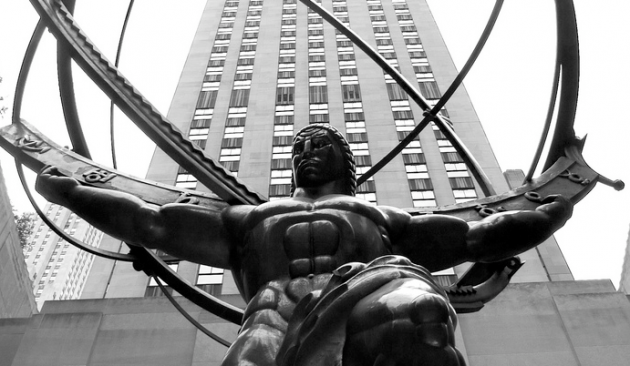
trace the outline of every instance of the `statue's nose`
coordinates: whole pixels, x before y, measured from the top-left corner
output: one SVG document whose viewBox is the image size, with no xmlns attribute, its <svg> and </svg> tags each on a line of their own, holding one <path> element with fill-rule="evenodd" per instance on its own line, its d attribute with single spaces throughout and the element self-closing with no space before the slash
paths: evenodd
<svg viewBox="0 0 630 366">
<path fill-rule="evenodd" d="M 312 151 L 311 140 L 309 139 L 305 141 L 304 150 L 305 153 L 308 152 L 310 153 Z"/>
</svg>

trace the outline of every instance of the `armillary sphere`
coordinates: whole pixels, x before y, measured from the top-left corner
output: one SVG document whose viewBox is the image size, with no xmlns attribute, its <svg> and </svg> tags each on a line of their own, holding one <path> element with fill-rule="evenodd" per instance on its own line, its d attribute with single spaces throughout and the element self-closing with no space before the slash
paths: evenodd
<svg viewBox="0 0 630 366">
<path fill-rule="evenodd" d="M 203 308 L 233 323 L 240 324 L 244 310 L 226 303 L 188 284 L 174 272 L 154 252 L 133 246 L 127 254 L 116 253 L 89 246 L 69 236 L 46 217 L 35 203 L 24 180 L 22 164 L 37 172 L 47 165 L 57 166 L 61 172 L 75 178 L 85 185 L 128 192 L 149 203 L 160 205 L 176 202 L 215 207 L 240 204 L 256 205 L 265 202 L 265 198 L 251 190 L 193 143 L 153 107 L 117 69 L 118 60 L 113 64 L 102 55 L 73 18 L 74 0 L 30 0 L 41 17 L 37 25 L 25 55 L 16 90 L 12 124 L 1 129 L 0 144 L 15 157 L 20 179 L 39 216 L 61 237 L 81 249 L 109 259 L 133 262 L 135 268 L 155 277 L 159 285 L 163 288 L 162 280 L 178 292 Z M 540 205 L 543 197 L 553 194 L 562 194 L 576 204 L 599 182 L 621 190 L 624 182 L 611 180 L 597 173 L 587 165 L 581 154 L 584 141 L 576 137 L 573 129 L 578 95 L 579 65 L 577 30 L 573 0 L 555 0 L 558 44 L 552 95 L 540 142 L 529 171 L 522 186 L 498 196 L 481 168 L 440 111 L 458 87 L 476 60 L 491 32 L 503 4 L 503 0 L 497 0 L 484 30 L 473 52 L 460 73 L 438 102 L 432 108 L 414 87 L 376 51 L 324 8 L 310 0 L 299 0 L 346 36 L 397 82 L 401 87 L 425 112 L 422 120 L 408 136 L 386 156 L 358 179 L 358 185 L 376 173 L 413 140 L 431 121 L 436 124 L 460 154 L 486 197 L 472 201 L 447 206 L 406 209 L 411 215 L 438 214 L 457 216 L 467 221 L 475 221 L 500 211 L 533 209 Z M 139 179 L 91 161 L 89 151 L 78 116 L 74 93 L 71 66 L 72 59 L 106 93 L 114 104 L 126 114 L 135 124 L 178 164 L 192 174 L 213 193 L 193 191 Z M 66 122 L 73 149 L 62 148 L 20 118 L 21 104 L 30 67 L 40 39 L 45 29 L 53 33 L 58 42 L 57 58 L 60 92 Z M 506 287 L 510 278 L 523 263 L 515 257 L 498 263 L 477 263 L 453 285 L 446 289 L 453 307 L 460 313 L 476 311 Z M 193 319 L 165 292 L 174 305 L 192 322 L 209 336 L 225 345 L 230 344 L 206 329 Z M 533 177 L 548 138 L 550 148 L 540 176 Z M 121 44 L 132 5 L 132 0 L 121 36 Z M 555 131 L 549 134 L 554 121 Z"/>
</svg>

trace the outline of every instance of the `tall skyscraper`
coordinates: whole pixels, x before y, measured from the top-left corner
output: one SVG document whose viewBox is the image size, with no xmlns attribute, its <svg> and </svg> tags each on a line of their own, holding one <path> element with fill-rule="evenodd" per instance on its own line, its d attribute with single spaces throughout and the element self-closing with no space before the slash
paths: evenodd
<svg viewBox="0 0 630 366">
<path fill-rule="evenodd" d="M 296 131 L 310 123 L 329 123 L 345 134 L 354 154 L 359 175 L 366 171 L 405 137 L 423 117 L 423 112 L 389 76 L 343 35 L 297 0 L 269 1 L 208 1 L 168 114 L 170 121 L 231 172 L 271 200 L 289 196 L 290 190 L 292 137 Z M 362 37 L 419 89 L 432 106 L 458 74 L 425 1 L 384 0 L 352 1 L 323 1 L 323 6 Z M 407 208 L 454 204 L 483 196 L 457 152 L 437 126 L 432 124 L 381 172 L 358 188 L 357 196 L 378 204 Z M 503 175 L 465 89 L 461 87 L 452 97 L 442 112 L 482 166 L 498 193 L 510 188 Z M 98 290 L 85 292 L 88 297 L 142 296 L 159 293 L 143 274 L 135 272 L 128 264 L 114 265 L 102 262 L 114 272 L 112 276 L 102 269 L 89 280 Z M 229 272 L 181 262 L 178 269 L 188 280 L 217 294 L 236 295 L 237 290 Z M 147 174 L 148 179 L 185 188 L 205 190 L 195 179 L 160 150 L 156 149 Z M 524 255 L 528 262 L 514 281 L 544 281 L 570 278 L 549 275 L 542 254 L 534 250 Z M 447 282 L 465 271 L 467 264 L 440 273 Z M 567 267 L 554 241 L 553 260 L 546 261 Z M 111 250 L 119 250 L 120 244 L 112 241 Z"/>
</svg>

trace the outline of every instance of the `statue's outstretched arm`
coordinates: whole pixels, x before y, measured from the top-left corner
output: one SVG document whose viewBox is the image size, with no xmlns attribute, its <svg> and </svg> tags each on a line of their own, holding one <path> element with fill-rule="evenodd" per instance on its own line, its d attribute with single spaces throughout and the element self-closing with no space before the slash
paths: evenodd
<svg viewBox="0 0 630 366">
<path fill-rule="evenodd" d="M 49 201 L 69 208 L 97 228 L 112 236 L 131 244 L 164 251 L 179 258 L 223 268 L 229 268 L 230 236 L 223 224 L 222 210 L 183 204 L 171 204 L 160 206 L 149 204 L 130 194 L 121 192 L 84 186 L 74 179 L 60 174 L 55 167 L 47 167 L 39 174 L 36 184 L 37 191 Z"/>
<path fill-rule="evenodd" d="M 573 205 L 563 196 L 548 196 L 537 209 L 530 211 L 509 211 L 495 214 L 477 222 L 468 223 L 458 218 L 444 215 L 432 215 L 416 216 L 405 219 L 400 215 L 396 220 L 406 223 L 398 226 L 399 235 L 395 235 L 393 242 L 394 252 L 405 256 L 432 271 L 448 268 L 466 261 L 491 262 L 506 259 L 523 252 L 539 244 L 564 225 L 571 215 Z"/>
<path fill-rule="evenodd" d="M 509 258 L 532 248 L 541 243 L 563 226 L 572 215 L 573 204 L 563 196 L 555 195 L 544 198 L 542 205 L 531 211 L 511 211 L 495 214 L 471 225 L 466 237 L 467 248 L 470 256 L 468 260 L 486 262 L 491 262 Z"/>
</svg>

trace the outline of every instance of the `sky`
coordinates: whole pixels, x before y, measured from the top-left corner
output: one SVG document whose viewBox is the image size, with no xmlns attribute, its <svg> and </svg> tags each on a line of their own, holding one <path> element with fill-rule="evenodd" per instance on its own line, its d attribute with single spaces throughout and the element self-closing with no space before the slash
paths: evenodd
<svg viewBox="0 0 630 366">
<path fill-rule="evenodd" d="M 464 83 L 502 169 L 528 169 L 537 145 L 549 102 L 555 55 L 555 26 L 553 1 L 545 0 L 506 1 L 492 36 Z M 580 91 L 575 129 L 578 136 L 589 134 L 583 154 L 589 165 L 602 175 L 630 183 L 630 117 L 623 113 L 630 97 L 630 21 L 630 3 L 626 0 L 575 0 L 581 60 Z M 205 0 L 166 1 L 162 0 L 136 0 L 125 40 L 120 67 L 121 71 L 162 113 L 166 114 L 199 19 Z M 630 188 L 620 192 L 600 184 L 576 207 L 573 217 L 555 236 L 576 279 L 609 279 L 618 286 L 630 224 Z M 24 118 L 61 145 L 69 144 L 65 134 L 56 78 L 54 37 L 46 33 L 38 51 L 29 79 L 22 114 Z M 461 68 L 474 47 L 494 5 L 494 0 L 427 0 L 457 67 Z M 15 84 L 24 52 L 38 18 L 28 1 L 0 1 L 0 75 L 4 80 L 0 87 L 5 105 L 11 108 Z M 110 60 L 114 60 L 118 38 L 129 0 L 91 0 L 77 2 L 76 18 L 87 35 Z M 75 75 L 79 112 L 94 159 L 109 166 L 109 100 L 76 68 Z M 153 151 L 152 143 L 117 112 L 116 141 L 119 169 L 143 178 Z M 32 211 L 19 184 L 12 159 L 2 150 L 0 159 L 12 203 L 20 211 Z M 10 116 L 5 116 L 0 125 L 10 124 Z"/>
</svg>

